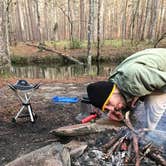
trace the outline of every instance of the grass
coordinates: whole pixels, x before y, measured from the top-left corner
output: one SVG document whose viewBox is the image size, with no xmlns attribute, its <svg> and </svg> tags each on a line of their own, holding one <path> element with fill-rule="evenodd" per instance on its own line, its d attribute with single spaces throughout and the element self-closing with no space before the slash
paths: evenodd
<svg viewBox="0 0 166 166">
<path fill-rule="evenodd" d="M 116 49 L 123 47 L 127 47 L 129 48 L 137 46 L 137 47 L 148 46 L 153 47 L 151 42 L 147 41 L 133 41 L 134 45 L 132 45 L 130 40 L 123 40 L 123 42 L 122 44 L 122 40 L 118 39 L 114 39 L 116 40 L 106 40 L 101 42 L 101 46 L 110 46 L 112 48 L 118 48 Z M 63 41 L 46 41 L 46 45 L 54 47 L 54 48 L 69 49 L 71 48 L 71 45 L 69 40 L 65 40 Z M 87 40 L 81 41 L 77 40 L 79 39 L 74 39 L 72 44 L 73 48 L 72 46 L 73 49 L 78 48 L 87 48 Z M 92 44 L 92 48 L 96 48 L 97 44 L 97 42 L 93 42 Z"/>
</svg>

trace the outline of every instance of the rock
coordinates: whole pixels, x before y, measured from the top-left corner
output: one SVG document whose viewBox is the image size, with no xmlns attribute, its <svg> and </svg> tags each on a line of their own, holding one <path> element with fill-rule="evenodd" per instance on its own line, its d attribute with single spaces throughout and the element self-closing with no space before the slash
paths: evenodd
<svg viewBox="0 0 166 166">
<path fill-rule="evenodd" d="M 67 148 L 70 150 L 70 154 L 71 158 L 76 158 L 82 155 L 87 147 L 88 146 L 87 143 L 73 140 L 68 143 L 63 146 Z"/>
<path fill-rule="evenodd" d="M 20 157 L 13 161 L 7 164 L 6 166 L 71 166 L 71 164 L 69 150 L 62 145 L 63 144 L 57 143 L 53 143 L 53 144 L 45 146 L 45 147 L 38 149 Z"/>
</svg>

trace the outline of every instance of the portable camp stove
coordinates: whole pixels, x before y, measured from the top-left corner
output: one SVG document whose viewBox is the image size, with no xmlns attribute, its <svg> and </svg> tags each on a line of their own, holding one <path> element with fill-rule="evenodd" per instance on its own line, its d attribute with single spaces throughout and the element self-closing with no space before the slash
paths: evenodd
<svg viewBox="0 0 166 166">
<path fill-rule="evenodd" d="M 32 96 L 36 89 L 37 90 L 40 86 L 42 84 L 38 83 L 34 84 L 30 84 L 25 80 L 19 80 L 15 83 L 17 84 L 8 84 L 9 87 L 13 90 L 15 94 L 20 100 L 22 104 L 22 106 L 16 115 L 12 120 L 14 122 L 16 122 L 17 118 L 30 117 L 31 122 L 34 123 L 37 117 L 37 115 L 33 112 L 32 107 L 30 101 L 30 100 Z M 28 114 L 23 114 L 24 109 L 27 109 L 28 110 Z"/>
</svg>

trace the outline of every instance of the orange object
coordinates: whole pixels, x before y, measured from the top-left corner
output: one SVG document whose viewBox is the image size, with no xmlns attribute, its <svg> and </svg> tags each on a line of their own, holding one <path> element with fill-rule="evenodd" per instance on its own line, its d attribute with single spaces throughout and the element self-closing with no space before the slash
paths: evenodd
<svg viewBox="0 0 166 166">
<path fill-rule="evenodd" d="M 97 118 L 97 114 L 93 114 L 81 120 L 81 123 L 85 123 L 89 122 L 93 119 Z"/>
</svg>

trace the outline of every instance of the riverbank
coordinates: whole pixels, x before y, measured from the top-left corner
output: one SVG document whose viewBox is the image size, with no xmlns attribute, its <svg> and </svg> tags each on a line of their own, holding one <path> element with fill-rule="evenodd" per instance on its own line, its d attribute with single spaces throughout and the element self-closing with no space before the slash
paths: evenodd
<svg viewBox="0 0 166 166">
<path fill-rule="evenodd" d="M 15 46 L 12 46 L 10 49 L 11 55 L 11 59 L 13 64 L 22 64 L 26 65 L 31 64 L 56 64 L 54 63 L 62 64 L 67 63 L 67 61 L 64 57 L 57 53 L 58 52 L 59 52 L 67 56 L 70 56 L 82 62 L 86 63 L 87 59 L 87 48 L 85 47 L 73 49 L 67 49 L 61 46 L 57 47 L 54 47 L 54 45 L 45 45 L 44 48 L 48 48 L 52 50 L 55 50 L 55 52 L 49 51 L 40 47 L 35 47 L 38 46 L 38 43 L 19 43 Z M 143 43 L 145 44 L 140 43 L 142 44 L 134 46 L 129 45 L 119 46 L 112 46 L 111 44 L 105 45 L 102 46 L 100 50 L 100 62 L 107 62 L 113 63 L 122 61 L 125 58 L 133 53 L 143 49 L 152 47 L 152 45 L 148 43 Z M 93 46 L 91 51 L 92 57 L 92 61 L 95 62 L 96 60 L 97 50 L 95 46 Z"/>
</svg>

